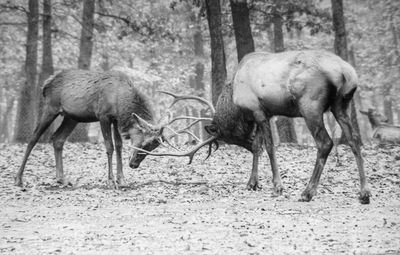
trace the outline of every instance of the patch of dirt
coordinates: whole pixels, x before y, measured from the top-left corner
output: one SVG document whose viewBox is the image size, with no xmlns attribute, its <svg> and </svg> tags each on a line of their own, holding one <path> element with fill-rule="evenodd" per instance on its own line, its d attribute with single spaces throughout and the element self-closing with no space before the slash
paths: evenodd
<svg viewBox="0 0 400 255">
<path fill-rule="evenodd" d="M 2 144 L 0 150 L 0 253 L 15 254 L 110 254 L 283 254 L 335 254 L 340 252 L 356 254 L 400 254 L 400 161 L 396 156 L 400 155 L 399 147 L 386 147 L 369 146 L 363 150 L 368 179 L 373 194 L 370 205 L 360 205 L 357 199 L 359 184 L 358 173 L 353 155 L 347 147 L 339 147 L 339 165 L 335 162 L 334 152 L 329 158 L 320 182 L 318 195 L 309 203 L 297 202 L 308 181 L 315 161 L 316 151 L 315 147 L 278 146 L 277 156 L 285 190 L 283 196 L 276 197 L 272 195 L 271 173 L 267 156 L 263 153 L 260 166 L 261 191 L 246 191 L 246 184 L 250 174 L 252 157 L 250 153 L 234 146 L 224 146 L 205 162 L 206 149 L 202 150 L 191 165 L 187 165 L 187 158 L 146 158 L 139 169 L 133 170 L 127 167 L 128 151 L 124 152 L 124 172 L 129 185 L 118 190 L 111 190 L 106 186 L 107 168 L 105 149 L 103 145 L 83 144 L 66 144 L 64 151 L 64 169 L 73 187 L 62 187 L 55 184 L 55 166 L 52 146 L 39 144 L 29 158 L 24 177 L 24 188 L 13 187 L 13 178 L 22 160 L 25 145 L 10 145 Z"/>
</svg>

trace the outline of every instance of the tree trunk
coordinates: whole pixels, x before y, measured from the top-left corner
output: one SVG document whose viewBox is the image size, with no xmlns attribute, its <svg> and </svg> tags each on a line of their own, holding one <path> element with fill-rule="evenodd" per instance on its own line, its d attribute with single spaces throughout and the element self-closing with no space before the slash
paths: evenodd
<svg viewBox="0 0 400 255">
<path fill-rule="evenodd" d="M 84 2 L 82 19 L 82 26 L 80 42 L 80 52 L 78 62 L 78 68 L 81 69 L 89 70 L 90 68 L 92 54 L 93 42 L 94 20 L 95 0 L 86 0 L 82 2 Z"/>
<path fill-rule="evenodd" d="M 212 84 L 212 101 L 215 106 L 219 96 L 225 83 L 227 75 L 226 68 L 226 64 L 224 48 L 224 43 L 222 33 L 221 15 L 221 11 L 220 0 L 205 0 L 206 10 L 209 29 L 210 32 L 211 44 L 212 78 L 211 76 Z"/>
<path fill-rule="evenodd" d="M 343 8 L 343 0 L 331 0 L 332 10 L 333 25 L 333 29 L 335 33 L 334 48 L 336 54 L 346 61 L 349 61 L 348 54 L 347 43 L 345 26 Z M 352 100 L 350 104 L 350 116 L 352 125 L 355 132 L 355 138 L 361 145 L 360 132 L 359 126 L 357 120 L 357 115 L 354 100 Z M 347 140 L 342 132 L 341 137 L 339 141 L 340 144 L 346 143 Z"/>
<path fill-rule="evenodd" d="M 240 62 L 243 57 L 250 52 L 254 52 L 255 48 L 251 30 L 249 15 L 249 10 L 247 6 L 247 0 L 230 0 L 231 10 L 236 43 L 238 62 Z"/>
<path fill-rule="evenodd" d="M 95 0 L 86 0 L 82 2 L 84 2 L 82 19 L 82 26 L 80 42 L 80 52 L 78 62 L 78 68 L 87 70 L 90 69 L 91 60 L 93 44 L 94 17 L 95 5 Z M 87 128 L 87 124 L 79 123 L 69 138 L 69 142 L 87 142 L 89 141 Z"/>
<path fill-rule="evenodd" d="M 3 115 L 3 120 L 0 129 L 0 142 L 6 142 L 10 140 L 9 129 L 9 125 L 11 118 L 13 108 L 15 99 L 14 96 L 10 95 L 8 95 L 8 97 L 6 101 L 7 102 L 6 107 L 6 109 Z"/>
<path fill-rule="evenodd" d="M 43 48 L 42 53 L 42 65 L 41 72 L 39 76 L 39 79 L 37 91 L 38 92 L 37 97 L 39 100 L 38 110 L 39 109 L 38 113 L 37 124 L 40 119 L 42 112 L 43 104 L 44 102 L 41 88 L 44 82 L 48 77 L 54 73 L 52 51 L 52 39 L 51 24 L 52 20 L 51 7 L 51 0 L 43 0 L 43 19 L 42 23 L 43 35 L 42 44 Z M 39 141 L 40 142 L 49 142 L 51 134 L 53 129 L 53 125 L 51 125 L 44 133 Z"/>
<path fill-rule="evenodd" d="M 280 143 L 297 143 L 297 138 L 296 133 L 294 127 L 293 119 L 280 116 L 282 117 L 278 117 L 276 123 L 279 136 Z M 280 52 L 284 51 L 284 43 L 283 32 L 282 28 L 283 24 L 281 15 L 278 10 L 279 8 L 279 1 L 275 0 L 275 9 L 273 14 L 274 32 L 274 52 Z"/>
<path fill-rule="evenodd" d="M 332 15 L 333 29 L 335 33 L 334 46 L 335 53 L 343 59 L 347 61 L 348 59 L 347 41 L 344 17 L 343 8 L 343 0 L 331 0 L 332 10 Z"/>
<path fill-rule="evenodd" d="M 190 9 L 187 10 L 191 12 L 190 16 L 190 20 L 194 27 L 192 31 L 193 33 L 193 45 L 195 60 L 195 74 L 189 77 L 190 87 L 194 89 L 197 96 L 205 97 L 205 86 L 203 81 L 204 75 L 204 62 L 203 64 L 204 56 L 204 46 L 201 25 L 201 19 L 200 12 L 192 11 L 192 6 L 188 5 Z M 205 123 L 200 122 L 200 124 L 193 126 L 194 133 L 197 137 L 202 138 L 208 135 L 203 127 Z M 196 109 L 192 109 L 193 115 L 199 117 L 205 117 L 204 111 Z"/>
<path fill-rule="evenodd" d="M 35 91 L 36 87 L 37 71 L 37 59 L 38 37 L 39 8 L 38 4 L 38 0 L 29 0 L 29 12 L 27 13 L 28 19 L 27 44 L 26 45 L 25 78 L 25 82 L 21 87 L 18 109 L 17 129 L 15 139 L 18 142 L 27 142 L 33 132 L 33 127 L 35 119 L 35 106 L 37 105 L 33 97 L 36 95 Z"/>
</svg>

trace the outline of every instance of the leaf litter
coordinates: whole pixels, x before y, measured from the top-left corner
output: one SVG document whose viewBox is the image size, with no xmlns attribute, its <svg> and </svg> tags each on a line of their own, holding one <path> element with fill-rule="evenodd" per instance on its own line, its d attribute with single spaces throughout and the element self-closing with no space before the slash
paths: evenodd
<svg viewBox="0 0 400 255">
<path fill-rule="evenodd" d="M 394 253 L 400 251 L 400 176 L 399 147 L 368 145 L 363 150 L 366 171 L 373 195 L 370 205 L 360 205 L 356 199 L 359 186 L 358 172 L 351 150 L 344 146 L 338 146 L 338 165 L 333 152 L 324 169 L 317 195 L 310 203 L 302 203 L 297 201 L 311 174 L 316 154 L 315 147 L 281 145 L 277 147 L 277 158 L 285 190 L 283 196 L 273 197 L 269 160 L 264 152 L 260 162 L 260 179 L 262 191 L 246 191 L 246 184 L 250 174 L 252 158 L 251 154 L 235 146 L 224 146 L 205 161 L 206 150 L 202 150 L 195 158 L 192 165 L 187 165 L 187 158 L 147 157 L 139 168 L 134 170 L 127 167 L 129 152 L 124 150 L 124 172 L 128 185 L 114 191 L 107 187 L 107 160 L 103 144 L 67 144 L 64 150 L 64 171 L 72 185 L 57 185 L 55 181 L 55 163 L 51 145 L 41 144 L 36 147 L 29 158 L 24 177 L 24 188 L 13 187 L 13 178 L 21 162 L 25 146 L 20 144 L 0 145 L 0 253 L 52 254 L 57 253 L 84 254 L 88 253 L 113 254 L 137 253 L 142 254 L 214 254 L 231 253 L 259 254 L 272 253 L 281 254 L 326 253 Z"/>
</svg>

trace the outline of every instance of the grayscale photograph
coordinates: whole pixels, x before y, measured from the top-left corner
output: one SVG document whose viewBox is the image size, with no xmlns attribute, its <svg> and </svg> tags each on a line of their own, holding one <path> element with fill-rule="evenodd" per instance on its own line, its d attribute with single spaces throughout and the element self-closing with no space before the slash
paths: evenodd
<svg viewBox="0 0 400 255">
<path fill-rule="evenodd" d="M 351 254 L 355 255 L 400 254 L 400 0 L 34 0 L 0 0 L 0 254 L 250 254 Z"/>
</svg>

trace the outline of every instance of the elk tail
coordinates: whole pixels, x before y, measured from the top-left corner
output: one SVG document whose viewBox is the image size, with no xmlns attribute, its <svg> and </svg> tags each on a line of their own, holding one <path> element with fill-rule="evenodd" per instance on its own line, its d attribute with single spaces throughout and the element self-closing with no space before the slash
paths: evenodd
<svg viewBox="0 0 400 255">
<path fill-rule="evenodd" d="M 356 73 L 353 67 L 349 65 L 350 66 L 345 66 L 342 70 L 341 81 L 341 85 L 339 90 L 338 91 L 338 95 L 343 98 L 344 102 L 348 102 L 352 99 L 357 88 L 358 78 Z"/>
<path fill-rule="evenodd" d="M 44 82 L 42 87 L 42 91 L 44 97 L 46 93 L 46 91 L 49 87 L 52 82 L 59 73 L 61 73 L 61 71 L 57 71 L 59 72 L 56 72 L 52 75 L 47 78 Z"/>
</svg>

